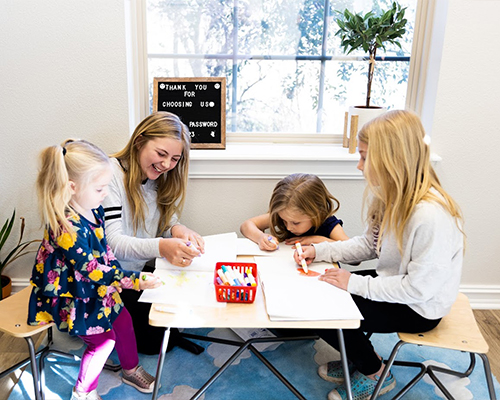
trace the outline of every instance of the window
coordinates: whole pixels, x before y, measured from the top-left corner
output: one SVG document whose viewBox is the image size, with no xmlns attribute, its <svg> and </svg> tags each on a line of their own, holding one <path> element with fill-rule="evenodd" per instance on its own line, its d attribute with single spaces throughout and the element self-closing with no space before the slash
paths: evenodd
<svg viewBox="0 0 500 400">
<path fill-rule="evenodd" d="M 338 28 L 335 19 L 335 10 L 342 11 L 346 8 L 358 12 L 386 10 L 393 4 L 391 0 L 146 0 L 148 74 L 150 103 L 152 95 L 152 82 L 154 77 L 193 77 L 222 76 L 227 78 L 226 128 L 228 133 L 241 133 L 247 136 L 276 136 L 290 134 L 342 134 L 345 111 L 352 105 L 365 104 L 367 63 L 364 53 L 344 55 L 340 46 L 340 40 L 335 34 Z M 416 0 L 398 0 L 406 8 L 407 32 L 401 41 L 402 49 L 387 46 L 387 52 L 379 51 L 372 93 L 372 104 L 395 108 L 405 108 L 415 16 Z"/>
</svg>

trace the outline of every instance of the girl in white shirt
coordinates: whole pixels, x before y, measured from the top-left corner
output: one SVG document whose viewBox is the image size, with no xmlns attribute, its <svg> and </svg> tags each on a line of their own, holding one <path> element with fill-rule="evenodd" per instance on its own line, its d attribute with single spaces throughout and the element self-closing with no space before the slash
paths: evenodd
<svg viewBox="0 0 500 400">
<path fill-rule="evenodd" d="M 109 185 L 109 194 L 103 203 L 105 211 L 108 241 L 116 257 L 124 268 L 137 271 L 150 272 L 154 270 L 154 260 L 159 257 L 164 257 L 174 265 L 188 267 L 194 258 L 204 252 L 204 241 L 199 234 L 183 225 L 178 220 L 184 204 L 188 177 L 190 138 L 188 129 L 176 115 L 168 112 L 155 112 L 147 117 L 138 125 L 126 146 L 120 151 L 112 155 L 113 177 Z M 149 325 L 149 312 L 151 304 L 138 302 L 141 292 L 126 293 L 122 298 L 133 319 L 139 353 L 157 354 L 160 350 L 164 329 Z M 170 333 L 169 350 L 175 343 L 192 351 L 199 354 L 203 348 L 179 337 L 177 329 Z"/>
<path fill-rule="evenodd" d="M 425 132 L 418 116 L 408 111 L 397 110 L 388 112 L 364 125 L 358 135 L 358 149 L 360 156 L 358 167 L 363 173 L 368 185 L 365 194 L 365 203 L 367 207 L 367 227 L 364 234 L 345 241 L 321 243 L 303 247 L 303 256 L 294 255 L 298 264 L 304 258 L 308 264 L 314 261 L 339 261 L 350 264 L 377 258 L 377 269 L 351 273 L 345 269 L 330 268 L 320 279 L 351 293 L 364 318 L 359 329 L 344 331 L 345 341 L 354 399 L 369 399 L 385 366 L 364 332 L 380 333 L 401 332 L 417 333 L 433 329 L 449 311 L 457 296 L 461 274 L 465 237 L 462 227 L 462 216 L 458 206 L 442 187 L 430 162 L 430 149 L 425 140 Z M 318 373 L 323 378 L 338 385 L 328 396 L 329 400 L 345 399 L 344 376 L 339 360 L 319 367 Z M 337 331 L 324 330 L 317 333 L 338 350 Z M 384 383 L 380 395 L 395 388 L 395 378 L 390 374 Z"/>
</svg>

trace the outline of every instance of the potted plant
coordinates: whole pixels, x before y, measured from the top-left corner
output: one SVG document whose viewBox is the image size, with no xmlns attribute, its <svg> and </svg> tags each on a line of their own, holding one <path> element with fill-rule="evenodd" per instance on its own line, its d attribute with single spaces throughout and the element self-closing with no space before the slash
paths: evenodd
<svg viewBox="0 0 500 400">
<path fill-rule="evenodd" d="M 372 11 L 362 14 L 352 13 L 347 9 L 342 12 L 336 11 L 339 16 L 335 20 L 339 28 L 336 34 L 340 39 L 343 50 L 347 55 L 356 50 L 361 49 L 369 55 L 367 77 L 367 89 L 365 105 L 359 106 L 351 107 L 349 114 L 359 114 L 358 128 L 362 128 L 362 124 L 386 111 L 385 108 L 370 105 L 372 84 L 374 76 L 376 55 L 379 48 L 386 50 L 385 44 L 390 43 L 396 45 L 401 49 L 401 45 L 398 39 L 402 38 L 406 31 L 405 28 L 407 21 L 404 17 L 406 8 L 402 8 L 397 2 L 393 2 L 390 9 L 377 14 Z"/>
<path fill-rule="evenodd" d="M 15 220 L 15 210 L 14 210 L 11 218 L 6 220 L 0 232 L 0 300 L 10 295 L 11 289 L 11 279 L 7 276 L 2 275 L 4 269 L 11 263 L 17 259 L 31 252 L 27 249 L 33 242 L 38 242 L 40 240 L 22 241 L 25 227 L 25 221 L 23 217 L 21 217 L 21 225 L 19 239 L 17 243 L 10 249 L 5 249 L 7 241 L 12 231 Z M 6 255 L 2 258 L 2 251 L 5 250 Z"/>
</svg>

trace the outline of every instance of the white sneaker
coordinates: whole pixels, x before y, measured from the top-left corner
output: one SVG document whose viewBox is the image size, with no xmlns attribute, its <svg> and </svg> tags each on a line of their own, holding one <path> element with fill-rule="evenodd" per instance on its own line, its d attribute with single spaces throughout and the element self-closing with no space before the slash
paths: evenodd
<svg viewBox="0 0 500 400">
<path fill-rule="evenodd" d="M 85 393 L 79 394 L 73 387 L 71 400 L 102 400 L 102 399 L 98 394 L 96 390 L 94 390 L 88 393 Z"/>
</svg>

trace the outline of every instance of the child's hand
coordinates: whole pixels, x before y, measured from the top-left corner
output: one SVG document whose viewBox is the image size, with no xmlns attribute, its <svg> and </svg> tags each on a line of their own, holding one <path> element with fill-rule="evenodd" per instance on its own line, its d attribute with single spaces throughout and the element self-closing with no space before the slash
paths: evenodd
<svg viewBox="0 0 500 400">
<path fill-rule="evenodd" d="M 336 268 L 331 268 L 326 270 L 324 274 L 319 277 L 319 280 L 321 280 L 331 284 L 343 290 L 347 290 L 348 284 L 351 274 L 350 272 L 344 269 Z"/>
<path fill-rule="evenodd" d="M 157 288 L 163 284 L 161 280 L 153 274 L 151 273 L 146 273 L 142 272 L 140 273 L 139 282 L 139 288 L 140 290 L 151 289 Z"/>
<path fill-rule="evenodd" d="M 314 247 L 315 246 L 302 246 L 302 255 L 299 255 L 297 251 L 295 251 L 293 256 L 295 260 L 298 265 L 301 265 L 302 258 L 306 260 L 307 265 L 311 264 L 314 260 L 316 256 L 316 251 Z"/>
<path fill-rule="evenodd" d="M 275 237 L 271 235 L 264 233 L 260 236 L 258 244 L 260 249 L 266 251 L 274 251 L 278 249 L 278 239 Z"/>
</svg>

